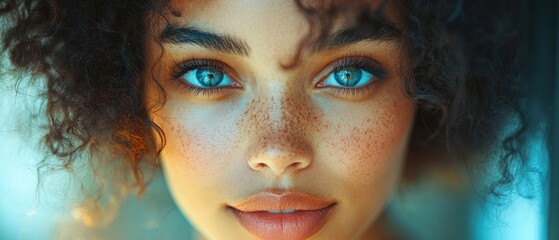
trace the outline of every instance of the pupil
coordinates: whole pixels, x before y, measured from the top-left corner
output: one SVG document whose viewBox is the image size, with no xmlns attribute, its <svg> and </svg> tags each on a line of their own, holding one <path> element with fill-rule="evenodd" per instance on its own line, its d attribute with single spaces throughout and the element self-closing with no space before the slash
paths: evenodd
<svg viewBox="0 0 559 240">
<path fill-rule="evenodd" d="M 202 86 L 207 87 L 213 87 L 219 85 L 223 79 L 223 74 L 221 71 L 207 68 L 201 68 L 196 71 L 196 77 L 198 81 Z"/>
<path fill-rule="evenodd" d="M 355 67 L 345 67 L 347 68 L 340 69 L 335 71 L 334 75 L 337 82 L 343 86 L 351 87 L 356 85 L 359 81 L 361 78 L 362 73 L 360 69 Z"/>
</svg>

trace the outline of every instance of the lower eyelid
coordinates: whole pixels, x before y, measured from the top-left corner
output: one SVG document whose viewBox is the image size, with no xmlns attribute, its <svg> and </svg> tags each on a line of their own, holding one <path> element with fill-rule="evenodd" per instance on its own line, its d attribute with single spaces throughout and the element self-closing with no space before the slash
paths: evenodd
<svg viewBox="0 0 559 240">
<path fill-rule="evenodd" d="M 230 87 L 222 87 L 202 88 L 194 86 L 193 86 L 183 81 L 178 81 L 177 83 L 176 81 L 177 87 L 177 88 L 190 94 L 192 95 L 209 98 L 212 97 L 220 98 L 226 96 L 233 91 L 237 90 Z"/>
<path fill-rule="evenodd" d="M 343 99 L 348 100 L 352 100 L 356 101 L 359 100 L 363 100 L 367 98 L 372 95 L 372 94 L 375 90 L 377 86 L 376 87 L 377 84 L 373 82 L 361 87 L 355 88 L 346 88 L 340 87 L 324 88 L 324 90 L 328 92 L 334 96 L 334 97 Z"/>
</svg>

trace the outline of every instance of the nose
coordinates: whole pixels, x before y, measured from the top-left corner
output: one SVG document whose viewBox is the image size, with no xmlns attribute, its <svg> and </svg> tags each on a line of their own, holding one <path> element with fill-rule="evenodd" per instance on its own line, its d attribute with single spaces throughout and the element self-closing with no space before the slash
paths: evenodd
<svg viewBox="0 0 559 240">
<path fill-rule="evenodd" d="M 303 146 L 299 146 L 296 148 L 289 147 L 284 145 L 275 145 L 262 148 L 253 156 L 248 159 L 248 164 L 250 168 L 256 171 L 263 172 L 270 171 L 277 176 L 289 173 L 296 173 L 310 166 L 312 162 L 312 154 L 310 154 L 310 149 Z"/>
<path fill-rule="evenodd" d="M 261 172 L 271 172 L 276 175 L 292 173 L 296 173 L 309 167 L 313 161 L 313 149 L 309 137 L 313 124 L 316 124 L 316 117 L 311 104 L 305 98 L 293 93 L 289 94 L 285 87 L 281 90 L 275 91 L 269 91 L 267 96 L 264 100 L 258 101 L 248 108 L 251 113 L 249 113 L 249 128 L 252 129 L 251 142 L 249 149 L 247 162 L 251 169 Z"/>
</svg>

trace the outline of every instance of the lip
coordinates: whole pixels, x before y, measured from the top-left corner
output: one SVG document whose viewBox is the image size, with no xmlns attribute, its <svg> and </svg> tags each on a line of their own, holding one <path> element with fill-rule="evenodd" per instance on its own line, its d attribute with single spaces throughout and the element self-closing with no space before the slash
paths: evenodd
<svg viewBox="0 0 559 240">
<path fill-rule="evenodd" d="M 330 212 L 336 204 L 332 201 L 325 200 L 319 197 L 306 193 L 293 190 L 268 190 L 250 196 L 239 203 L 228 207 L 242 226 L 249 232 L 261 239 L 305 239 L 311 236 L 320 230 L 325 224 Z M 272 213 L 267 211 L 288 211 L 285 213 Z M 294 212 L 289 210 L 297 210 Z"/>
</svg>

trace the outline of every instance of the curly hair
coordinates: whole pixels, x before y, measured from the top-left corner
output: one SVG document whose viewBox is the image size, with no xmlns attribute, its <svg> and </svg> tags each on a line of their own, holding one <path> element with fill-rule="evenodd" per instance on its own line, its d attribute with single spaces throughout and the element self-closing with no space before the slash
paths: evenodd
<svg viewBox="0 0 559 240">
<path fill-rule="evenodd" d="M 139 165 L 142 160 L 155 158 L 162 147 L 155 144 L 152 129 L 161 132 L 159 128 L 149 120 L 142 98 L 143 91 L 142 76 L 145 67 L 143 63 L 145 53 L 143 39 L 146 31 L 142 19 L 156 7 L 148 1 L 123 1 L 116 4 L 112 1 L 9 1 L 1 11 L 4 15 L 9 14 L 16 23 L 3 34 L 3 47 L 10 50 L 9 58 L 15 67 L 27 70 L 46 79 L 46 96 L 48 100 L 46 112 L 48 116 L 48 133 L 43 137 L 49 151 L 62 162 L 54 163 L 58 168 L 71 169 L 72 164 L 84 150 L 108 141 L 119 152 L 123 155 L 131 169 L 142 192 L 144 186 L 142 174 Z"/>
<path fill-rule="evenodd" d="M 45 145 L 57 161 L 43 161 L 43 165 L 70 170 L 80 154 L 92 151 L 108 143 L 133 174 L 136 185 L 141 194 L 146 184 L 142 171 L 142 164 L 157 170 L 157 158 L 165 142 L 165 136 L 161 129 L 149 119 L 144 101 L 143 74 L 146 69 L 144 41 L 149 31 L 149 23 L 145 17 L 167 10 L 167 1 L 130 1 L 7 0 L 0 8 L 0 16 L 10 24 L 2 35 L 3 51 L 7 51 L 16 71 L 27 72 L 43 78 L 46 84 L 45 95 L 47 99 L 48 130 L 44 138 Z M 418 103 L 418 113 L 410 147 L 419 151 L 431 151 L 442 148 L 463 160 L 470 167 L 478 169 L 487 157 L 497 151 L 503 150 L 498 160 L 502 177 L 489 189 L 496 195 L 504 194 L 502 187 L 507 186 L 514 180 L 512 169 L 518 160 L 522 164 L 523 145 L 528 129 L 528 121 L 522 110 L 523 93 L 519 74 L 518 47 L 521 42 L 514 14 L 517 10 L 512 1 L 501 0 L 491 1 L 422 1 L 402 0 L 405 47 L 410 54 L 411 72 L 407 85 L 408 95 Z M 335 1 L 327 1 L 329 7 L 318 10 L 296 1 L 303 12 L 311 19 L 325 17 L 343 6 Z M 407 169 L 417 172 L 417 167 L 436 164 L 409 158 Z M 366 24 L 374 15 L 365 10 L 359 17 L 360 23 Z M 513 122 L 517 127 L 511 131 L 507 130 Z"/>
<path fill-rule="evenodd" d="M 409 8 L 407 16 L 409 47 L 411 53 L 413 72 L 413 85 L 415 92 L 412 96 L 419 104 L 419 118 L 423 120 L 419 129 L 426 130 L 427 138 L 432 141 L 429 145 L 440 143 L 456 158 L 461 160 L 471 168 L 483 169 L 490 158 L 497 158 L 501 177 L 490 185 L 489 190 L 494 196 L 503 196 L 514 179 L 513 167 L 526 161 L 524 150 L 533 126 L 522 107 L 526 97 L 520 75 L 520 57 L 523 41 L 520 35 L 519 23 L 521 19 L 514 1 L 457 1 L 440 1 L 435 4 L 427 4 L 416 1 L 407 1 Z"/>
</svg>

